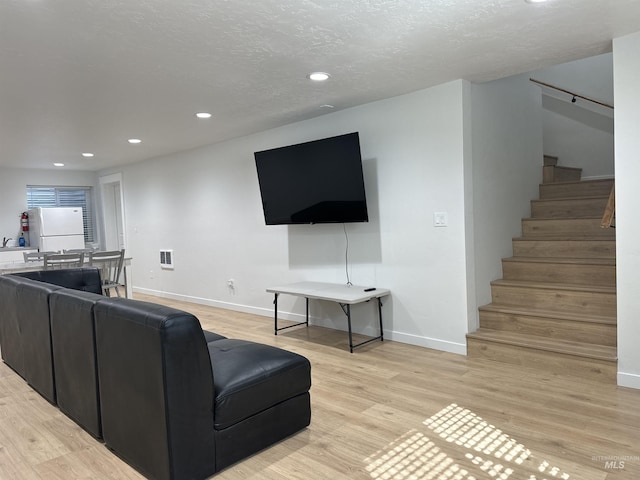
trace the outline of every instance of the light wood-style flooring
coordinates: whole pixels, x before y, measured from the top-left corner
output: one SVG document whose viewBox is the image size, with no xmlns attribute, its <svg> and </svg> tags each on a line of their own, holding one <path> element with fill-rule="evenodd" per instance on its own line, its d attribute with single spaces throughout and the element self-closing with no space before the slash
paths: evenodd
<svg viewBox="0 0 640 480">
<path fill-rule="evenodd" d="M 374 342 L 349 354 L 345 332 L 316 327 L 296 327 L 274 336 L 272 319 L 136 294 L 137 298 L 168 304 L 197 314 L 204 328 L 229 336 L 275 345 L 304 355 L 312 362 L 312 423 L 306 430 L 219 473 L 215 478 L 222 480 L 249 479 L 400 479 L 527 479 L 615 480 L 640 478 L 640 391 L 554 374 L 531 371 L 521 367 L 445 353 L 390 341 Z M 138 479 L 142 477 L 35 392 L 6 365 L 0 363 L 0 480 L 40 479 Z"/>
</svg>

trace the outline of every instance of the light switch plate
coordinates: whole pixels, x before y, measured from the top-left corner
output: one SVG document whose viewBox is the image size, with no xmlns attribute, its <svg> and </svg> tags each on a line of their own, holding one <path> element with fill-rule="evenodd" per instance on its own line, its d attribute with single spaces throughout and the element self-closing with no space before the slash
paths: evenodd
<svg viewBox="0 0 640 480">
<path fill-rule="evenodd" d="M 448 226 L 448 216 L 446 212 L 434 212 L 433 217 L 433 226 L 436 227 L 444 227 Z"/>
</svg>

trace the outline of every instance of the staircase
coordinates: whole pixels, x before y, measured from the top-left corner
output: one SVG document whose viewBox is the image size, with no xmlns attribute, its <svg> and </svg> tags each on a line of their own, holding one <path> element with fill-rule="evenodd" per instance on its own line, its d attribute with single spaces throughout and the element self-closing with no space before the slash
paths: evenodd
<svg viewBox="0 0 640 480">
<path fill-rule="evenodd" d="M 614 180 L 579 181 L 580 170 L 546 165 L 552 158 L 545 158 L 544 182 L 540 187 L 540 198 L 531 202 L 531 217 L 522 220 L 522 237 L 513 239 L 513 257 L 503 259 L 503 279 L 491 282 L 492 303 L 479 308 L 480 329 L 467 335 L 468 355 L 532 367 L 555 374 L 565 374 L 612 383 L 616 383 L 617 353 L 615 263 L 615 228 L 601 228 L 600 224 Z M 558 171 L 550 172 L 549 166 Z"/>
</svg>

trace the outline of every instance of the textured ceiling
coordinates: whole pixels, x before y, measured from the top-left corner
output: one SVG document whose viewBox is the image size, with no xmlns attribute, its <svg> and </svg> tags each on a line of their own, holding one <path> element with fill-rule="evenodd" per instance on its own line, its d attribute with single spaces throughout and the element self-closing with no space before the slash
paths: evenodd
<svg viewBox="0 0 640 480">
<path fill-rule="evenodd" d="M 425 88 L 459 78 L 481 82 L 610 51 L 611 39 L 640 30 L 640 0 L 552 0 L 544 4 L 528 4 L 521 0 L 24 0 L 1 0 L 0 9 L 0 166 L 50 168 L 53 162 L 64 162 L 68 168 L 95 170 L 204 145 L 309 118 L 348 107 Z M 312 83 L 305 75 L 316 70 L 331 72 L 332 78 L 323 84 Z M 215 115 L 205 122 L 194 117 L 197 111 L 209 111 Z M 125 140 L 134 136 L 144 141 L 134 147 Z M 89 150 L 96 155 L 86 160 L 80 154 Z M 335 109 L 320 108 L 330 103 Z"/>
</svg>

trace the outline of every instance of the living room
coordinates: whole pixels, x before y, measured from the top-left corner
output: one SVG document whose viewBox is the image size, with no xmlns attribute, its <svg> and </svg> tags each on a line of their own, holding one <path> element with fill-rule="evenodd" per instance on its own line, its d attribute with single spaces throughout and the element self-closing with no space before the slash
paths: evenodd
<svg viewBox="0 0 640 480">
<path fill-rule="evenodd" d="M 354 283 L 389 288 L 392 294 L 384 306 L 386 340 L 462 355 L 466 353 L 465 335 L 477 327 L 477 306 L 488 303 L 490 281 L 499 277 L 500 259 L 507 256 L 540 182 L 543 151 L 540 90 L 526 73 L 484 83 L 456 79 L 435 86 L 200 147 L 96 171 L 42 170 L 2 167 L 3 210 L 0 223 L 9 232 L 16 213 L 22 211 L 25 185 L 92 185 L 98 192 L 101 176 L 121 174 L 127 250 L 133 258 L 133 286 L 136 293 L 233 310 L 255 315 L 270 326 L 273 312 L 272 297 L 265 289 L 274 284 L 307 280 L 346 283 L 345 268 Z M 369 223 L 346 225 L 346 237 L 341 225 L 264 226 L 253 155 L 255 151 L 351 132 L 359 131 L 370 219 Z M 638 33 L 613 40 L 616 111 L 616 160 L 618 223 L 618 272 L 619 385 L 640 389 L 640 357 L 634 344 L 640 335 L 636 321 L 634 232 L 631 219 L 637 202 L 631 180 L 637 174 L 634 158 L 638 140 L 634 128 L 639 96 L 631 86 L 640 66 L 635 53 L 640 45 Z M 344 330 L 344 316 L 338 306 L 320 304 L 312 308 L 314 325 Z M 368 335 L 376 325 L 370 304 L 357 307 L 355 330 Z M 296 320 L 304 315 L 303 301 L 283 298 L 280 306 L 286 318 Z M 176 267 L 167 271 L 159 266 L 158 251 L 172 248 Z M 440 228 L 433 227 L 433 212 L 447 212 L 448 226 Z M 376 349 L 369 349 L 369 360 L 375 362 Z M 349 243 L 348 265 L 344 259 L 347 238 Z"/>
</svg>

